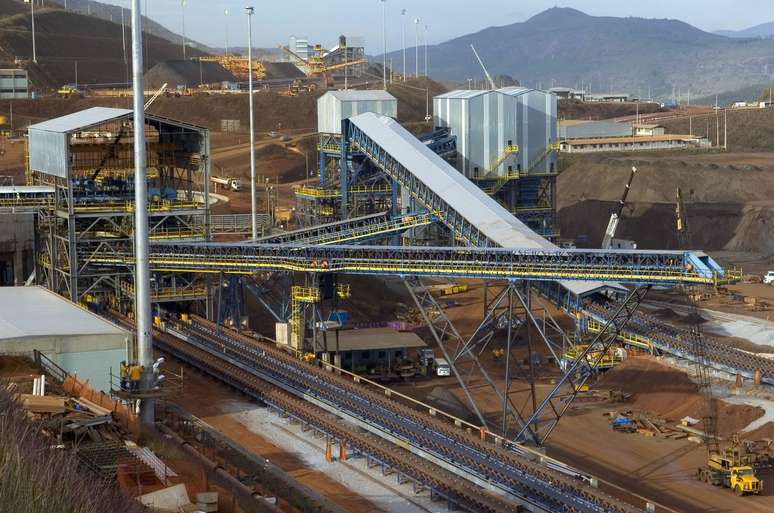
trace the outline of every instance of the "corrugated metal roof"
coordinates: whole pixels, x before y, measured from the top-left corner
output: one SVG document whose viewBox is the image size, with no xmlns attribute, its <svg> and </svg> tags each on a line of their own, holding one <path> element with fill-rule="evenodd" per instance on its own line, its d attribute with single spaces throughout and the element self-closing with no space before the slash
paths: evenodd
<svg viewBox="0 0 774 513">
<path fill-rule="evenodd" d="M 382 90 L 340 90 L 338 91 L 329 91 L 324 94 L 326 95 L 330 95 L 343 102 L 358 101 L 396 101 L 396 98 L 386 91 Z"/>
<path fill-rule="evenodd" d="M 488 238 L 496 244 L 505 248 L 522 249 L 560 249 L 549 241 L 538 235 L 439 156 L 430 150 L 415 137 L 393 119 L 372 113 L 364 113 L 349 120 L 364 131 L 394 158 L 451 206 L 470 223 L 475 226 Z M 567 281 L 560 283 L 574 294 L 581 295 L 589 293 L 607 285 L 601 282 L 581 282 Z"/>
<path fill-rule="evenodd" d="M 469 99 L 484 95 L 491 93 L 491 90 L 454 90 L 438 95 L 433 98 L 438 99 Z"/>
<path fill-rule="evenodd" d="M 132 115 L 132 110 L 115 108 L 99 107 L 94 107 L 28 126 L 30 130 L 36 130 L 60 133 L 67 133 L 86 128 L 108 121 L 128 115 Z"/>
<path fill-rule="evenodd" d="M 515 86 L 509 86 L 511 87 L 506 87 L 498 89 L 496 91 L 503 94 L 511 96 L 519 96 L 528 92 L 532 91 L 536 91 L 538 90 L 523 87 Z"/>
<path fill-rule="evenodd" d="M 128 332 L 81 307 L 40 286 L 33 287 L 0 287 L 0 339 L 5 339 L 36 336 L 91 335 L 122 334 L 128 336 Z"/>
</svg>

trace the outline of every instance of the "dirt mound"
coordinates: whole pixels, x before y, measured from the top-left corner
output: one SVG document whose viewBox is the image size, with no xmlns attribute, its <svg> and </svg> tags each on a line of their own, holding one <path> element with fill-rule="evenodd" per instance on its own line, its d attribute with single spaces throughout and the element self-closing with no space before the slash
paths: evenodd
<svg viewBox="0 0 774 513">
<path fill-rule="evenodd" d="M 394 82 L 388 85 L 387 91 L 394 96 L 398 101 L 398 119 L 402 122 L 424 122 L 428 107 L 430 115 L 432 115 L 432 98 L 437 95 L 447 92 L 447 88 L 441 84 L 425 77 L 410 79 L 405 82 Z M 430 103 L 428 105 L 428 94 Z"/>
<path fill-rule="evenodd" d="M 693 240 L 692 247 L 708 250 L 740 250 L 774 254 L 774 231 L 767 229 L 774 219 L 774 167 L 748 166 L 744 162 L 759 162 L 746 155 L 708 155 L 688 155 L 684 157 L 648 155 L 641 158 L 592 156 L 574 157 L 563 160 L 564 168 L 557 180 L 560 227 L 563 236 L 574 239 L 583 247 L 599 247 L 608 219 L 623 191 L 632 165 L 638 166 L 638 173 L 633 183 L 617 236 L 635 240 L 640 248 L 677 248 L 674 207 L 677 187 L 682 189 L 686 201 L 687 217 Z M 729 168 L 730 162 L 736 162 L 737 169 Z"/>
<path fill-rule="evenodd" d="M 601 389 L 619 389 L 626 393 L 633 394 L 632 401 L 626 405 L 634 410 L 656 415 L 674 422 L 686 416 L 701 419 L 705 410 L 705 401 L 698 391 L 698 387 L 685 373 L 662 364 L 651 358 L 640 357 L 629 359 L 605 374 L 595 386 Z M 739 431 L 764 414 L 761 408 L 745 405 L 730 404 L 714 399 L 717 413 L 717 430 L 719 435 L 724 437 Z M 698 429 L 704 428 L 699 424 Z"/>
<path fill-rule="evenodd" d="M 728 150 L 733 151 L 769 151 L 774 149 L 774 109 L 730 109 L 727 114 L 728 118 Z M 667 133 L 688 134 L 690 129 L 694 135 L 707 136 L 716 146 L 719 134 L 721 146 L 725 141 L 725 133 L 724 118 L 722 114 L 716 118 L 715 113 L 704 116 L 694 116 L 692 120 L 688 118 L 682 118 L 658 121 L 667 128 Z"/>
<path fill-rule="evenodd" d="M 288 151 L 284 146 L 277 144 L 272 143 L 264 146 L 258 149 L 255 153 L 256 159 L 263 160 L 274 160 L 288 157 Z"/>
</svg>

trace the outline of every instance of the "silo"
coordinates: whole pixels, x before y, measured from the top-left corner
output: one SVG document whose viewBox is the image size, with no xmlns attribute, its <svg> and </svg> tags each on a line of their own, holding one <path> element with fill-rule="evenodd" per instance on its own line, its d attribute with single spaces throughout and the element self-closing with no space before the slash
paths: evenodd
<svg viewBox="0 0 774 513">
<path fill-rule="evenodd" d="M 513 155 L 506 155 L 506 148 L 511 144 L 515 144 L 516 134 L 503 124 L 501 116 L 503 105 L 495 91 L 485 90 L 456 90 L 435 97 L 433 101 L 434 119 L 434 127 L 450 127 L 451 134 L 457 137 L 458 158 L 456 165 L 457 169 L 469 178 L 482 177 L 493 174 L 502 175 L 510 164 Z"/>
</svg>

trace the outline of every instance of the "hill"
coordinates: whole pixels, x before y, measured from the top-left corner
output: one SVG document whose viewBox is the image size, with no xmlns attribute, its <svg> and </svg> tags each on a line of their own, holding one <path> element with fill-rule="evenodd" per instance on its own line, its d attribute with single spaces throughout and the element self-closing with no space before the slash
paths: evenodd
<svg viewBox="0 0 774 513">
<path fill-rule="evenodd" d="M 714 34 L 720 35 L 731 38 L 771 38 L 774 34 L 774 22 L 768 22 L 744 29 L 736 31 L 732 30 L 725 30 L 715 31 Z"/>
<path fill-rule="evenodd" d="M 708 33 L 678 20 L 632 18 L 594 17 L 569 8 L 551 8 L 521 23 L 484 29 L 428 48 L 431 76 L 437 79 L 463 82 L 469 77 L 481 75 L 481 70 L 470 48 L 473 43 L 492 74 L 509 74 L 522 83 L 531 86 L 541 82 L 544 86 L 553 83 L 572 86 L 581 82 L 590 83 L 595 90 L 615 90 L 633 93 L 651 87 L 653 97 L 666 98 L 671 96 L 673 84 L 686 91 L 690 87 L 692 96 L 703 96 L 741 88 L 751 84 L 768 83 L 766 64 L 774 53 L 774 41 L 746 39 L 739 40 Z M 409 59 L 413 59 L 414 51 L 408 51 Z M 398 51 L 390 55 L 398 61 Z"/>
<path fill-rule="evenodd" d="M 91 0 L 67 0 L 67 10 L 91 16 L 116 23 L 120 23 L 122 14 L 120 6 L 102 3 Z M 142 23 L 144 32 L 167 40 L 174 43 L 181 44 L 183 36 L 168 29 L 159 23 L 143 15 Z M 189 36 L 188 41 L 190 45 L 208 53 L 215 53 L 212 49 L 201 43 L 191 40 Z M 128 28 L 131 22 L 130 18 L 131 12 L 127 1 L 124 10 L 125 22 Z M 54 0 L 60 7 L 64 6 L 66 0 Z M 149 5 L 144 2 L 144 6 Z"/>
<path fill-rule="evenodd" d="M 29 71 L 34 89 L 40 92 L 56 88 L 65 83 L 75 82 L 76 65 L 79 84 L 111 84 L 126 83 L 129 77 L 131 65 L 130 30 L 127 26 L 125 36 L 128 61 L 124 61 L 124 37 L 121 24 L 55 7 L 38 8 L 35 13 L 36 30 L 37 64 L 31 61 L 31 23 L 29 11 L 24 4 L 13 0 L 0 0 L 0 65 L 11 66 L 18 60 Z M 145 55 L 145 65 L 148 69 L 160 61 L 179 58 L 181 51 L 180 46 L 160 37 L 146 34 L 144 39 Z M 192 57 L 203 55 L 202 51 L 192 48 L 187 53 Z"/>
</svg>

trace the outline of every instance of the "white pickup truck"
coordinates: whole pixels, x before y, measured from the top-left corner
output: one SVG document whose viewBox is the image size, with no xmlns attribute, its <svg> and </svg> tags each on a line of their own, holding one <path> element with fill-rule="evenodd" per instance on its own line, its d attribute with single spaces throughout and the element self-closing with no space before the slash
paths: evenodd
<svg viewBox="0 0 774 513">
<path fill-rule="evenodd" d="M 770 271 L 765 275 L 763 277 L 763 283 L 766 284 L 773 284 L 774 282 L 774 271 Z"/>
</svg>

